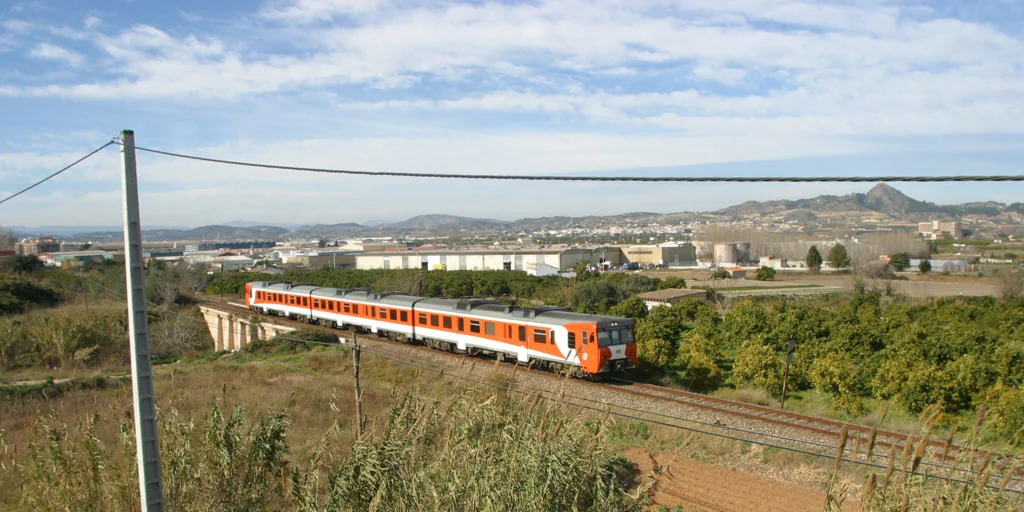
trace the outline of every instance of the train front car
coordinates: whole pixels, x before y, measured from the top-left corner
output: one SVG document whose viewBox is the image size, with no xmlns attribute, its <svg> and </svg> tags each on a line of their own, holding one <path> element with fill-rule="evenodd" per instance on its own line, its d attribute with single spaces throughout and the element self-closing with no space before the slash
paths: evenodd
<svg viewBox="0 0 1024 512">
<path fill-rule="evenodd" d="M 582 325 L 579 335 L 583 343 L 580 352 L 580 363 L 584 371 L 589 374 L 598 375 L 632 368 L 636 366 L 637 358 L 637 349 L 634 337 L 634 320 L 627 318 L 596 316 L 593 322 L 588 322 Z"/>
</svg>

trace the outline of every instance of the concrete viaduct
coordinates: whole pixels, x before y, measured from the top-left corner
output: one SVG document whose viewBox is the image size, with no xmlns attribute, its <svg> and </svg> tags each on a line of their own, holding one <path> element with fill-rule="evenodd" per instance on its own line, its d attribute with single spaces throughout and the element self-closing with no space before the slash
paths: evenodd
<svg viewBox="0 0 1024 512">
<path fill-rule="evenodd" d="M 267 339 L 282 334 L 294 331 L 294 327 L 280 325 L 259 320 L 253 315 L 245 316 L 221 310 L 210 306 L 200 305 L 200 310 L 210 330 L 210 334 L 214 341 L 216 351 L 233 351 L 241 349 L 256 339 Z"/>
</svg>

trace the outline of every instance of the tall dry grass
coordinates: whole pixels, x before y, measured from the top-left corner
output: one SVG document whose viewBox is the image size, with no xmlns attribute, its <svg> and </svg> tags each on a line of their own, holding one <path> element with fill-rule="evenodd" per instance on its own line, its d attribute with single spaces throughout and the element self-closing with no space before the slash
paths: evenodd
<svg viewBox="0 0 1024 512">
<path fill-rule="evenodd" d="M 337 452 L 337 426 L 326 432 L 312 458 L 293 461 L 288 442 L 289 417 L 283 412 L 269 412 L 255 424 L 240 406 L 227 413 L 221 403 L 213 403 L 200 422 L 173 409 L 161 418 L 161 452 L 167 510 L 228 511 L 288 510 L 315 511 L 382 510 L 586 510 L 603 511 L 640 510 L 640 504 L 626 493 L 632 473 L 626 461 L 612 452 L 605 439 L 607 422 L 570 417 L 537 401 L 495 396 L 481 402 L 463 393 L 446 400 L 431 401 L 404 396 L 396 398 L 387 414 L 365 435 L 352 441 L 346 457 L 330 462 Z M 3 471 L 12 472 L 22 483 L 23 505 L 31 510 L 129 511 L 139 509 L 134 458 L 134 439 L 130 422 L 122 423 L 119 443 L 104 443 L 96 433 L 107 420 L 95 415 L 71 428 L 55 413 L 37 422 L 35 436 L 26 453 L 3 456 Z"/>
</svg>

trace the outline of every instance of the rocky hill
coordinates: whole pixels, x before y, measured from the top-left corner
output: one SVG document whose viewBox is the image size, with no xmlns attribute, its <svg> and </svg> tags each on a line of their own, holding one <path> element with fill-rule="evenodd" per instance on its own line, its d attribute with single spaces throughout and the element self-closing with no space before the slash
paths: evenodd
<svg viewBox="0 0 1024 512">
<path fill-rule="evenodd" d="M 763 214 L 783 213 L 795 210 L 808 210 L 813 213 L 832 212 L 877 212 L 896 218 L 911 220 L 925 214 L 934 214 L 959 217 L 967 215 L 983 215 L 994 216 L 1009 208 L 1002 203 L 994 202 L 969 203 L 958 205 L 940 205 L 911 198 L 898 190 L 884 183 L 880 183 L 866 193 L 856 193 L 839 196 L 831 195 L 824 195 L 808 199 L 769 201 L 764 202 L 750 201 L 714 212 L 725 216 L 745 216 Z"/>
</svg>

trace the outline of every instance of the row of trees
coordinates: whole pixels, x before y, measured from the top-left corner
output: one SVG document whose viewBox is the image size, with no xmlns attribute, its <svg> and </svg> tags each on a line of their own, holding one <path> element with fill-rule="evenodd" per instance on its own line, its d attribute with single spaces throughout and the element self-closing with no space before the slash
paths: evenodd
<svg viewBox="0 0 1024 512">
<path fill-rule="evenodd" d="M 1003 433 L 1022 443 L 1020 428 L 1024 428 L 1024 401 L 1014 402 L 1011 397 L 1024 396 L 1024 304 L 1019 300 L 998 300 L 991 298 L 946 298 L 921 303 L 883 302 L 881 293 L 858 289 L 852 297 L 813 301 L 759 298 L 738 300 L 723 317 L 703 300 L 688 300 L 637 317 L 638 354 L 643 371 L 669 375 L 696 389 L 709 390 L 724 384 L 761 389 L 776 396 L 781 390 L 785 349 L 789 338 L 798 341 L 795 359 L 790 375 L 790 390 L 814 389 L 831 395 L 834 411 L 852 416 L 862 413 L 864 398 L 890 399 L 907 411 L 918 412 L 937 402 L 950 417 L 984 404 L 1001 412 Z"/>
</svg>

